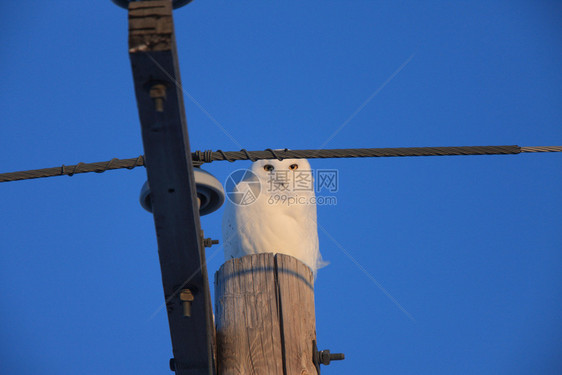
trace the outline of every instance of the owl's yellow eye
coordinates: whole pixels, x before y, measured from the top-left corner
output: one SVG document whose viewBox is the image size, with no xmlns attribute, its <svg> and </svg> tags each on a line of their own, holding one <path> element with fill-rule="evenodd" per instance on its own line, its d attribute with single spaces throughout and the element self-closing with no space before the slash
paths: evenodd
<svg viewBox="0 0 562 375">
<path fill-rule="evenodd" d="M 274 170 L 274 166 L 269 164 L 268 164 L 263 167 L 265 171 L 268 171 L 269 172 Z"/>
<path fill-rule="evenodd" d="M 293 164 L 292 165 L 291 164 L 289 168 L 290 170 L 294 170 L 298 169 L 298 164 Z"/>
</svg>

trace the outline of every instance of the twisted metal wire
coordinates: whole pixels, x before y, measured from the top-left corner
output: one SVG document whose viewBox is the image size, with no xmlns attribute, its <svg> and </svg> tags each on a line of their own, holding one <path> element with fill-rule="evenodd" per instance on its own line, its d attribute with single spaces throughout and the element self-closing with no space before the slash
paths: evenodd
<svg viewBox="0 0 562 375">
<path fill-rule="evenodd" d="M 290 150 L 286 149 L 280 150 L 267 149 L 263 151 L 248 151 L 244 149 L 237 151 L 208 150 L 204 151 L 195 151 L 192 155 L 193 166 L 197 166 L 215 161 L 226 161 L 233 162 L 239 160 L 247 160 L 254 161 L 262 159 L 282 159 L 343 158 L 370 157 L 438 156 L 467 155 L 497 155 L 544 152 L 562 152 L 562 146 L 550 146 L 520 147 L 512 144 L 511 146 L 471 146 L 449 147 L 420 147 L 386 148 L 333 149 L 315 150 Z M 74 165 L 7 173 L 0 174 L 0 182 L 4 182 L 65 175 L 71 176 L 75 174 L 91 172 L 101 173 L 110 170 L 127 168 L 131 169 L 145 165 L 143 155 L 136 158 L 128 159 L 120 159 L 114 158 L 109 161 L 92 163 L 79 163 Z"/>
<path fill-rule="evenodd" d="M 521 147 L 521 152 L 562 152 L 562 146 L 537 146 L 531 147 L 533 146 L 530 146 L 526 147 Z"/>
<path fill-rule="evenodd" d="M 57 176 L 65 175 L 72 176 L 75 174 L 93 172 L 102 173 L 108 170 L 119 169 L 132 169 L 136 167 L 144 165 L 144 157 L 141 155 L 136 158 L 126 159 L 120 159 L 114 158 L 109 161 L 90 163 L 83 163 L 81 162 L 75 165 L 64 165 L 57 167 L 32 170 L 7 173 L 0 174 L 0 182 L 4 182 Z"/>
<path fill-rule="evenodd" d="M 267 149 L 263 151 L 248 151 L 244 149 L 237 151 L 221 151 L 223 150 L 200 152 L 193 153 L 193 160 L 198 162 L 207 163 L 214 161 L 221 161 L 225 160 L 230 162 L 238 160 L 249 160 L 253 161 L 261 159 L 276 159 L 281 160 L 285 159 L 340 158 L 373 157 L 427 156 L 471 155 L 515 154 L 521 153 L 521 148 L 518 146 L 463 146 L 459 147 L 416 147 L 394 148 L 375 148 L 341 149 L 305 150 L 277 150 Z"/>
</svg>

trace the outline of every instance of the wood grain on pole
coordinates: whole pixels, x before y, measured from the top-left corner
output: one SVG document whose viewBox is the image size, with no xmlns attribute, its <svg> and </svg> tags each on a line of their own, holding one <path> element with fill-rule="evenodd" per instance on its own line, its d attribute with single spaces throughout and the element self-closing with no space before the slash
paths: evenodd
<svg viewBox="0 0 562 375">
<path fill-rule="evenodd" d="M 217 369 L 219 375 L 251 375 L 255 374 L 274 375 L 317 375 L 312 358 L 313 348 L 312 342 L 316 339 L 314 301 L 314 279 L 310 268 L 291 256 L 282 254 L 262 253 L 229 260 L 215 273 L 217 341 Z"/>
</svg>

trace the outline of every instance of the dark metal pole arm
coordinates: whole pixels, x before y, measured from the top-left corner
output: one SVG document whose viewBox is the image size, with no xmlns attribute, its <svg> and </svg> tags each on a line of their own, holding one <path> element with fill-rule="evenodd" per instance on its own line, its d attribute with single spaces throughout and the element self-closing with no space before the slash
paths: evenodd
<svg viewBox="0 0 562 375">
<path fill-rule="evenodd" d="M 211 375 L 215 374 L 214 357 L 214 329 L 206 265 L 199 217 L 194 175 L 185 114 L 174 33 L 171 0 L 137 1 L 129 3 L 129 51 L 144 146 L 144 161 L 150 187 L 152 209 L 157 237 L 159 258 L 173 351 L 175 373 L 185 375 Z"/>
</svg>

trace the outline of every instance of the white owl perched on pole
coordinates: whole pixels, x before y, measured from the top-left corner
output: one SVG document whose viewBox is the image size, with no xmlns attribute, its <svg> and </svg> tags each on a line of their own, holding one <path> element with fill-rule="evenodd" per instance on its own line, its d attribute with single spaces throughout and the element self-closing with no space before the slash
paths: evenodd
<svg viewBox="0 0 562 375">
<path fill-rule="evenodd" d="M 318 240 L 316 200 L 315 198 L 313 172 L 307 159 L 286 159 L 281 161 L 274 159 L 272 160 L 259 160 L 253 163 L 250 170 L 242 170 L 234 172 L 231 177 L 239 172 L 238 181 L 227 181 L 227 189 L 229 198 L 226 203 L 222 225 L 225 260 L 260 253 L 281 253 L 295 257 L 310 267 L 316 276 L 316 270 L 326 264 L 321 259 Z"/>
</svg>

